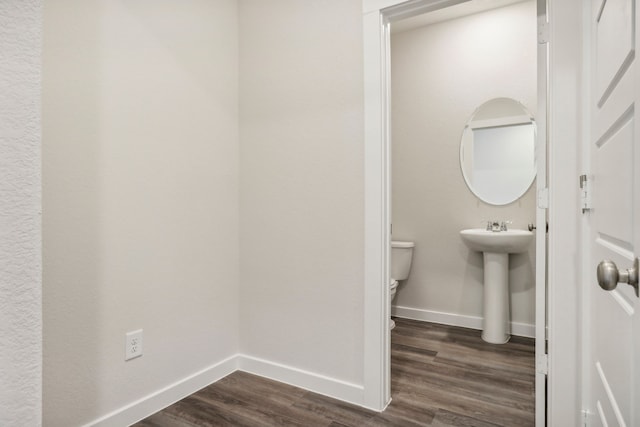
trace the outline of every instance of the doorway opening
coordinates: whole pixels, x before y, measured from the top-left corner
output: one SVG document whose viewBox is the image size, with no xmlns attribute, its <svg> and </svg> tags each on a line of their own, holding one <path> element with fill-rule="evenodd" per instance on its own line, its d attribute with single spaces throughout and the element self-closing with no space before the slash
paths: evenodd
<svg viewBox="0 0 640 427">
<path fill-rule="evenodd" d="M 433 15 L 452 16 L 462 4 L 477 13 L 487 2 L 451 0 L 389 1 L 384 2 L 371 0 L 368 11 L 365 1 L 365 46 L 366 88 L 366 148 L 366 221 L 365 310 L 365 405 L 377 409 L 383 409 L 390 401 L 390 338 L 387 321 L 390 315 L 389 284 L 390 279 L 391 207 L 392 166 L 391 161 L 392 120 L 391 101 L 391 29 L 394 24 L 405 25 L 407 18 L 421 16 L 413 19 L 433 19 Z M 546 234 L 547 212 L 543 197 L 546 191 L 547 173 L 546 163 L 547 83 L 547 41 L 542 33 L 536 44 L 534 56 L 537 60 L 537 74 L 534 90 L 537 105 L 532 107 L 537 127 L 536 160 L 537 178 L 532 191 L 534 218 L 533 225 L 536 229 L 535 297 L 536 375 L 536 425 L 544 425 L 546 372 L 539 360 L 546 357 L 546 273 Z M 536 5 L 538 26 L 546 24 L 546 1 L 538 1 Z M 380 38 L 367 37 L 367 33 L 377 33 Z M 396 224 L 394 238 L 400 233 Z M 478 222 L 490 219 L 479 216 Z M 420 194 L 421 198 L 429 198 L 428 194 Z M 502 6 L 514 2 L 502 1 Z"/>
</svg>

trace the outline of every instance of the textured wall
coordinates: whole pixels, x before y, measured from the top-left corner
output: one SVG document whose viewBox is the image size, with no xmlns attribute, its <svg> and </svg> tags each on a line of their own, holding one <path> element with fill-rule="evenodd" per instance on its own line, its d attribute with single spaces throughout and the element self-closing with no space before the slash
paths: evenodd
<svg viewBox="0 0 640 427">
<path fill-rule="evenodd" d="M 178 6 L 171 1 L 58 0 L 45 3 L 43 111 L 44 337 L 44 423 L 49 426 L 73 426 L 94 420 L 238 353 L 238 235 L 237 6 L 235 0 L 182 0 Z M 124 362 L 125 332 L 144 328 L 144 355 L 140 358 Z"/>
<path fill-rule="evenodd" d="M 362 21 L 360 0 L 303 1 L 295 0 L 244 0 L 240 2 L 241 54 L 240 102 L 241 106 L 241 235 L 241 350 L 246 354 L 362 385 L 363 335 L 363 107 Z"/>
<path fill-rule="evenodd" d="M 508 97 L 521 101 L 530 112 L 536 114 L 536 5 L 533 0 L 392 35 L 393 195 L 393 239 L 416 241 L 411 274 L 406 283 L 401 284 L 394 304 L 403 307 L 475 317 L 482 317 L 483 271 L 482 254 L 468 250 L 459 237 L 460 229 L 483 227 L 488 219 L 513 220 L 512 227 L 526 229 L 528 223 L 535 222 L 535 186 L 516 202 L 503 206 L 492 206 L 477 199 L 466 186 L 459 165 L 459 149 L 463 128 L 475 109 L 491 98 Z M 535 247 L 532 243 L 529 253 L 510 256 L 510 277 L 512 321 L 530 325 L 534 323 L 534 293 Z"/>
<path fill-rule="evenodd" d="M 40 205 L 41 195 L 40 172 L 40 140 L 41 18 L 41 0 L 8 0 L 0 2 L 0 426 L 37 426 L 41 424 L 41 360 L 42 354 L 41 331 L 41 246 Z"/>
</svg>

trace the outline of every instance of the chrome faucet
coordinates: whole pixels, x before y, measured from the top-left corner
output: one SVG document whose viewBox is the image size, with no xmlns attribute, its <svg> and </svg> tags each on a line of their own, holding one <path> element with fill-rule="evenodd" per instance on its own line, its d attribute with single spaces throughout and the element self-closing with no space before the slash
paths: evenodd
<svg viewBox="0 0 640 427">
<path fill-rule="evenodd" d="M 496 221 L 489 221 L 487 222 L 486 231 L 499 232 L 501 229 L 500 223 Z"/>
<path fill-rule="evenodd" d="M 504 231 L 508 231 L 508 225 L 513 223 L 511 222 L 513 221 L 504 221 L 500 222 L 496 221 L 487 221 L 486 230 L 487 231 L 497 232 Z"/>
</svg>

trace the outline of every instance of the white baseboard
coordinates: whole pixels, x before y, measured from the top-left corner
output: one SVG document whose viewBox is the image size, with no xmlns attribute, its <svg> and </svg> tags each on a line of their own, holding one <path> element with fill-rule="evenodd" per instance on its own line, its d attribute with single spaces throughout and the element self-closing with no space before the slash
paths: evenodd
<svg viewBox="0 0 640 427">
<path fill-rule="evenodd" d="M 481 330 L 482 328 L 482 317 L 470 316 L 419 309 L 399 306 L 393 306 L 391 311 L 392 315 L 397 317 L 455 326 Z M 535 338 L 535 325 L 513 322 L 511 324 L 511 334 L 517 336 Z"/>
<path fill-rule="evenodd" d="M 143 419 L 238 370 L 243 371 L 264 377 L 361 406 L 363 405 L 364 391 L 363 386 L 351 383 L 284 365 L 245 355 L 239 354 L 230 357 L 168 386 L 99 418 L 85 425 L 84 427 L 120 427 L 130 425 Z"/>
<path fill-rule="evenodd" d="M 266 360 L 242 354 L 237 354 L 187 377 L 87 424 L 84 426 L 109 427 L 119 427 L 133 424 L 238 370 L 261 376 L 364 407 L 364 386 Z M 478 317 L 432 311 L 399 306 L 393 306 L 392 315 L 404 318 L 482 330 L 482 318 Z M 528 337 L 535 337 L 535 325 L 512 322 L 512 335 Z"/>
<path fill-rule="evenodd" d="M 320 375 L 315 373 L 246 355 L 238 355 L 238 366 L 239 370 L 271 379 L 307 390 L 351 403 L 356 405 L 363 406 L 364 390 L 364 386 L 346 382 L 338 379 Z"/>
<path fill-rule="evenodd" d="M 127 426 L 139 421 L 207 386 L 237 370 L 237 356 L 235 355 L 161 389 L 85 425 L 85 426 L 110 427 L 118 427 Z"/>
</svg>

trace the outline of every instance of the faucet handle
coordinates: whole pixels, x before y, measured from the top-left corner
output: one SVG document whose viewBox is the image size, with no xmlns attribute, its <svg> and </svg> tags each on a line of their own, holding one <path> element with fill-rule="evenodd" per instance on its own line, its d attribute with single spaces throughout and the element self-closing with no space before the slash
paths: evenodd
<svg viewBox="0 0 640 427">
<path fill-rule="evenodd" d="M 503 231 L 508 231 L 508 225 L 512 224 L 512 221 L 510 220 L 504 220 L 506 221 L 502 221 L 500 225 L 500 230 Z"/>
<path fill-rule="evenodd" d="M 487 220 L 486 225 L 486 231 L 492 231 L 492 229 L 493 221 L 489 220 Z"/>
</svg>

